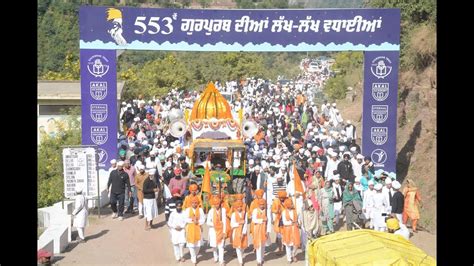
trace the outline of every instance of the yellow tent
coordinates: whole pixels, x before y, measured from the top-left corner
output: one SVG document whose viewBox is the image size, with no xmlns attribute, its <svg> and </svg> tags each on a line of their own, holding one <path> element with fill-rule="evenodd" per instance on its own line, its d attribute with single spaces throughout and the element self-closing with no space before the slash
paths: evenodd
<svg viewBox="0 0 474 266">
<path fill-rule="evenodd" d="M 308 243 L 307 250 L 308 261 L 310 266 L 351 265 L 391 265 L 395 266 L 416 265 L 436 265 L 436 261 L 419 248 L 409 241 L 398 235 L 371 230 L 359 230 L 340 232 L 321 237 Z"/>
</svg>

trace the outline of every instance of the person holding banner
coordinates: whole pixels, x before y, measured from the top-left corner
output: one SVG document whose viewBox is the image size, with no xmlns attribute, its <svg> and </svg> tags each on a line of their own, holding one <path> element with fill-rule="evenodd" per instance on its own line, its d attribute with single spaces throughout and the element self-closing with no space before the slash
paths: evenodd
<svg viewBox="0 0 474 266">
<path fill-rule="evenodd" d="M 185 210 L 186 222 L 186 245 L 189 249 L 192 263 L 196 266 L 197 264 L 197 255 L 199 251 L 201 244 L 201 225 L 203 225 L 205 221 L 205 215 L 202 209 L 198 207 L 199 202 L 196 196 L 191 201 L 191 206 Z"/>
</svg>

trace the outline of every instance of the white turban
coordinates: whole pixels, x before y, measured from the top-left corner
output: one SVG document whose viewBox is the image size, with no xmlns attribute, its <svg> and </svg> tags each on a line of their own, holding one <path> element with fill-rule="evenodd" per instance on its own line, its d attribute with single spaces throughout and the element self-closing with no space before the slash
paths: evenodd
<svg viewBox="0 0 474 266">
<path fill-rule="evenodd" d="M 382 189 L 383 187 L 381 183 L 377 183 L 379 184 L 376 184 L 374 188 L 376 189 L 374 190 L 378 190 L 377 191 Z"/>
<path fill-rule="evenodd" d="M 385 180 L 385 184 L 391 184 L 392 182 L 392 181 L 390 177 Z"/>
<path fill-rule="evenodd" d="M 393 188 L 398 190 L 399 189 L 401 188 L 401 184 L 397 181 L 396 180 L 392 182 L 392 186 Z"/>
<path fill-rule="evenodd" d="M 82 193 L 83 191 L 83 185 L 82 184 L 78 185 L 80 184 L 76 184 L 75 192 L 78 193 Z"/>
<path fill-rule="evenodd" d="M 124 162 L 123 161 L 119 161 L 117 164 L 117 166 L 123 166 L 124 164 Z"/>
<path fill-rule="evenodd" d="M 112 159 L 110 162 L 111 164 L 115 164 L 117 162 L 116 159 Z"/>
<path fill-rule="evenodd" d="M 373 180 L 371 180 L 369 181 L 368 182 L 369 187 L 370 185 L 374 185 L 374 184 Z"/>
</svg>

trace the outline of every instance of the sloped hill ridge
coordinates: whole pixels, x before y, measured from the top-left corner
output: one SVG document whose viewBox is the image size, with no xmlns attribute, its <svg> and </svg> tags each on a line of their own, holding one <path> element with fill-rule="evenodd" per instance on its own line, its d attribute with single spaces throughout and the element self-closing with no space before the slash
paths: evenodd
<svg viewBox="0 0 474 266">
<path fill-rule="evenodd" d="M 436 131 L 437 106 L 436 59 L 436 30 L 422 28 L 412 35 L 409 49 L 418 53 L 417 57 L 430 63 L 421 69 L 401 70 L 399 74 L 397 148 L 397 180 L 404 181 L 408 178 L 413 179 L 420 189 L 422 200 L 422 205 L 420 209 L 420 216 L 419 226 L 421 230 L 425 230 L 431 233 L 436 233 L 436 180 L 437 176 L 436 151 L 437 140 Z M 344 118 L 354 121 L 360 136 L 362 125 L 362 83 L 353 85 L 356 95 L 354 102 L 343 100 L 337 104 Z M 432 57 L 429 59 L 422 59 L 426 56 Z"/>
</svg>

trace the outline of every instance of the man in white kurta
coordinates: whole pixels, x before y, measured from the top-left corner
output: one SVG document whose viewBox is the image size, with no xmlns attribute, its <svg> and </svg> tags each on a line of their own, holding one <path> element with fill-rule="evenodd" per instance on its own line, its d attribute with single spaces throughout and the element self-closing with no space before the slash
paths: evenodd
<svg viewBox="0 0 474 266">
<path fill-rule="evenodd" d="M 392 179 L 389 177 L 385 179 L 385 184 L 382 189 L 382 193 L 385 197 L 389 205 L 389 207 L 388 212 L 391 213 L 391 199 L 393 196 L 395 192 L 392 187 Z"/>
<path fill-rule="evenodd" d="M 330 158 L 327 162 L 327 164 L 324 176 L 328 179 L 326 180 L 331 180 L 334 178 L 335 174 L 334 175 L 334 170 L 337 170 L 337 167 L 340 161 L 338 160 L 337 159 L 337 154 L 334 152 L 332 152 L 329 154 Z"/>
<path fill-rule="evenodd" d="M 168 225 L 170 229 L 171 237 L 172 245 L 173 243 L 174 254 L 177 262 L 184 262 L 184 254 L 183 249 L 186 242 L 185 232 L 186 218 L 182 209 L 182 201 L 177 201 L 176 204 L 176 212 L 171 213 L 168 221 Z"/>
<path fill-rule="evenodd" d="M 265 199 L 259 199 L 258 203 L 259 207 L 254 209 L 252 213 L 252 221 L 254 228 L 253 237 L 254 247 L 256 242 L 259 242 L 259 247 L 255 249 L 256 255 L 257 265 L 262 265 L 263 263 L 265 248 L 267 246 L 271 243 L 269 235 L 271 231 L 271 226 L 268 226 L 268 220 L 266 216 L 266 211 L 265 209 L 266 203 Z M 262 245 L 263 238 L 262 240 L 262 235 L 257 235 L 256 229 L 255 229 L 257 225 L 261 225 L 262 224 L 266 224 L 265 229 L 265 241 Z M 264 217 L 264 219 L 258 217 Z"/>
<path fill-rule="evenodd" d="M 369 227 L 370 229 L 374 229 L 373 215 L 374 203 L 374 196 L 376 192 L 374 189 L 374 183 L 371 179 L 368 183 L 368 189 L 365 191 L 363 199 L 363 211 L 365 216 L 369 221 Z"/>
<path fill-rule="evenodd" d="M 373 198 L 373 206 L 374 204 L 373 214 L 374 226 L 375 230 L 380 231 L 385 231 L 386 227 L 385 217 L 388 215 L 390 207 L 386 197 L 385 196 L 382 192 L 382 184 L 378 184 L 373 187 L 375 188 L 376 192 Z"/>
<path fill-rule="evenodd" d="M 233 242 L 239 242 L 239 244 L 242 244 L 242 240 L 236 241 L 236 232 L 238 228 L 242 226 L 242 231 L 240 235 L 241 238 L 245 237 L 247 234 L 248 227 L 247 222 L 248 218 L 247 220 L 248 215 L 246 212 L 242 211 L 242 205 L 244 204 L 239 203 L 241 204 L 234 204 L 234 206 L 238 209 L 232 213 L 231 218 L 231 223 L 230 225 L 232 229 L 232 236 Z M 243 258 L 242 254 L 245 247 L 235 247 L 239 264 L 243 266 Z M 240 218 L 238 219 L 244 223 L 240 224 L 237 220 L 237 216 Z"/>
<path fill-rule="evenodd" d="M 293 231 L 289 232 L 285 231 L 287 226 L 291 226 L 296 224 L 300 225 L 302 224 L 301 220 L 300 215 L 296 214 L 297 217 L 294 217 L 295 213 L 291 199 L 286 199 L 284 203 L 285 207 L 282 212 L 282 220 L 284 227 L 283 232 L 284 236 L 283 237 L 283 242 L 285 246 L 286 250 L 287 260 L 289 263 L 296 262 L 296 252 L 301 243 L 300 232 L 298 232 L 290 237 L 285 237 L 286 234 L 290 234 L 294 233 Z M 285 238 L 290 238 L 292 242 L 285 243 Z M 288 214 L 289 219 L 286 218 Z"/>
<path fill-rule="evenodd" d="M 204 212 L 202 208 L 198 208 L 198 202 L 197 198 L 193 198 L 191 204 L 192 206 L 186 209 L 184 214 L 186 219 L 186 226 L 190 226 L 195 225 L 202 226 L 205 222 L 205 216 Z M 197 255 L 199 251 L 201 245 L 202 237 L 200 237 L 196 240 L 194 242 L 190 242 L 189 236 L 187 235 L 187 239 L 186 244 L 190 251 L 191 261 L 197 266 Z M 196 233 L 198 229 L 200 234 L 201 230 L 199 227 L 195 232 Z M 195 218 L 199 215 L 199 219 Z M 188 229 L 186 233 L 189 234 Z"/>
<path fill-rule="evenodd" d="M 342 187 L 340 184 L 340 179 L 339 175 L 337 175 L 333 178 L 334 182 L 332 186 L 333 187 L 334 203 L 334 212 L 335 222 L 335 226 L 338 226 L 341 212 L 342 212 Z"/>
<path fill-rule="evenodd" d="M 224 262 L 224 254 L 225 236 L 221 235 L 218 243 L 218 236 L 217 232 L 219 231 L 221 234 L 225 234 L 228 225 L 226 223 L 226 209 L 221 207 L 221 203 L 219 199 L 215 197 L 211 201 L 212 207 L 209 211 L 207 215 L 207 221 L 206 223 L 209 228 L 208 233 L 210 246 L 213 250 L 214 262 L 218 262 L 222 265 Z M 222 229 L 216 230 L 215 225 L 221 226 Z M 218 218 L 216 217 L 220 217 L 219 221 L 215 221 L 214 218 Z"/>
<path fill-rule="evenodd" d="M 360 176 L 358 177 L 362 176 L 362 167 L 364 164 L 364 156 L 360 154 L 358 154 L 354 157 L 356 158 L 352 158 L 351 161 L 352 166 L 354 175 L 357 177 Z"/>
<path fill-rule="evenodd" d="M 289 197 L 294 201 L 294 196 L 296 196 L 296 202 L 294 202 L 297 212 L 299 216 L 302 215 L 303 209 L 303 196 L 301 193 L 297 192 L 295 192 L 295 183 L 293 174 L 290 171 L 290 176 L 291 180 L 290 181 L 287 185 L 287 187 L 286 191 Z M 306 187 L 303 181 L 301 181 L 303 191 L 306 191 Z"/>
<path fill-rule="evenodd" d="M 77 228 L 78 233 L 79 237 L 78 241 L 80 242 L 85 241 L 84 233 L 84 229 L 87 224 L 88 211 L 87 208 L 87 200 L 83 194 L 82 195 L 83 189 L 81 185 L 77 185 L 76 190 L 75 204 L 75 208 L 72 213 L 74 217 L 73 224 L 73 226 Z"/>
</svg>

